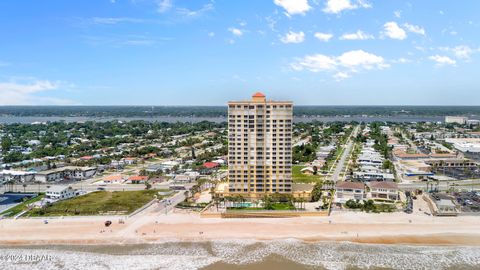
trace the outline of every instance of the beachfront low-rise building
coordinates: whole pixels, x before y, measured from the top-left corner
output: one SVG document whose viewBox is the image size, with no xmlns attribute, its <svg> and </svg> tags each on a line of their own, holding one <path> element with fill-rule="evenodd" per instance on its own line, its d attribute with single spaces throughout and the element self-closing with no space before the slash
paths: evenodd
<svg viewBox="0 0 480 270">
<path fill-rule="evenodd" d="M 396 183 L 392 182 L 371 182 L 367 184 L 370 190 L 369 193 L 369 197 L 374 200 L 388 200 L 395 201 L 399 200 L 399 191 L 398 186 Z"/>
<path fill-rule="evenodd" d="M 341 181 L 336 183 L 335 188 L 335 195 L 334 202 L 337 203 L 343 204 L 347 202 L 349 200 L 361 201 L 365 199 L 366 199 L 365 184 L 360 182 L 351 182 Z"/>
<path fill-rule="evenodd" d="M 45 201 L 49 203 L 53 203 L 62 200 L 69 199 L 74 197 L 78 194 L 77 193 L 72 187 L 68 186 L 59 186 L 55 185 L 57 186 L 52 186 L 46 190 L 45 195 Z"/>
</svg>

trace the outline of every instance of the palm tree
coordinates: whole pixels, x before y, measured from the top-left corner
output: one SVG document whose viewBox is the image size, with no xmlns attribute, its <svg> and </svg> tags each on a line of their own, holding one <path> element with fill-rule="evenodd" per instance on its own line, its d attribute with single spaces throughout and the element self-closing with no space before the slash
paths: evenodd
<svg viewBox="0 0 480 270">
<path fill-rule="evenodd" d="M 271 206 L 271 199 L 269 195 L 267 194 L 266 193 L 263 197 L 263 201 L 264 207 L 265 209 L 269 209 Z"/>
<path fill-rule="evenodd" d="M 24 193 L 26 193 L 26 189 L 27 185 L 26 183 L 22 183 L 24 184 L 22 185 L 24 189 Z"/>
</svg>

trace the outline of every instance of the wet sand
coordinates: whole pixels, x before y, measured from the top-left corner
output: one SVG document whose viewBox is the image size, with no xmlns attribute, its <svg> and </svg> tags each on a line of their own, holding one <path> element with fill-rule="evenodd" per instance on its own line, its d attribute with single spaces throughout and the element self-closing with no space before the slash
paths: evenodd
<svg viewBox="0 0 480 270">
<path fill-rule="evenodd" d="M 414 215 L 399 213 L 372 214 L 347 212 L 332 213 L 331 217 L 309 217 L 278 219 L 216 219 L 200 218 L 198 214 L 178 213 L 162 214 L 151 210 L 126 220 L 125 224 L 119 224 L 118 218 L 106 217 L 83 217 L 50 219 L 48 224 L 44 224 L 42 219 L 0 220 L 0 245 L 33 245 L 56 244 L 83 245 L 116 245 L 158 243 L 168 241 L 201 242 L 219 240 L 272 240 L 295 239 L 307 242 L 344 241 L 368 244 L 468 245 L 480 247 L 480 217 L 438 217 Z M 108 229 L 104 225 L 105 220 L 110 220 L 114 223 Z"/>
</svg>

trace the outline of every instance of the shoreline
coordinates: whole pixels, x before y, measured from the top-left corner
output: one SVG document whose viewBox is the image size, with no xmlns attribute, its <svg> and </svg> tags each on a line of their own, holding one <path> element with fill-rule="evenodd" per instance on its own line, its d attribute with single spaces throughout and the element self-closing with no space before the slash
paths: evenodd
<svg viewBox="0 0 480 270">
<path fill-rule="evenodd" d="M 159 240 L 125 241 L 118 241 L 76 240 L 49 240 L 27 241 L 4 241 L 0 240 L 0 248 L 31 247 L 35 247 L 47 245 L 56 246 L 70 246 L 74 247 L 83 246 L 99 247 L 120 246 L 125 247 L 130 246 L 163 244 L 170 243 L 198 243 L 221 242 L 257 242 L 262 243 L 266 242 L 287 241 L 297 241 L 304 244 L 339 243 L 345 243 L 367 245 L 391 245 L 441 247 L 456 247 L 460 246 L 479 247 L 480 234 L 476 235 L 471 235 L 459 233 L 455 234 L 410 235 L 395 235 L 372 237 L 374 236 L 361 237 L 357 238 L 353 237 L 338 238 L 328 237 L 323 238 L 319 237 L 314 239 L 304 238 L 254 238 L 234 238 L 226 240 L 224 239 L 205 238 L 201 239 L 189 238 L 172 238 Z M 458 241 L 459 237 L 463 240 Z"/>
<path fill-rule="evenodd" d="M 44 224 L 42 219 L 0 219 L 0 247 L 10 246 L 73 245 L 91 245 L 95 246 L 120 245 L 155 244 L 169 242 L 191 242 L 195 243 L 219 241 L 285 241 L 292 240 L 307 243 L 332 242 L 346 242 L 362 244 L 395 245 L 461 246 L 480 246 L 479 217 L 434 217 L 415 215 L 406 215 L 401 213 L 379 214 L 355 213 L 333 213 L 328 217 L 310 217 L 275 219 L 268 218 L 236 219 L 202 218 L 196 213 L 171 213 L 166 215 L 156 211 L 155 207 L 150 207 L 138 215 L 128 219 L 122 224 L 111 217 L 83 217 L 50 219 L 48 224 Z M 108 218 L 114 223 L 107 228 L 103 223 Z"/>
<path fill-rule="evenodd" d="M 101 247 L 120 246 L 125 247 L 143 245 L 152 245 L 170 243 L 198 243 L 221 242 L 263 242 L 288 241 L 297 241 L 301 243 L 308 244 L 335 243 L 344 243 L 366 245 L 427 246 L 425 247 L 457 247 L 461 246 L 470 247 L 480 247 L 480 234 L 476 235 L 471 235 L 459 233 L 457 234 L 408 235 L 395 235 L 372 237 L 373 236 L 354 238 L 319 238 L 315 239 L 295 238 L 251 238 L 233 238 L 228 240 L 222 239 L 196 239 L 192 238 L 188 239 L 173 239 L 175 238 L 151 241 L 120 241 L 72 240 L 52 240 L 20 241 L 17 240 L 7 241 L 0 240 L 0 248 L 14 248 L 47 246 L 66 246 L 77 247 L 82 246 Z M 458 240 L 459 236 L 462 240 Z"/>
</svg>

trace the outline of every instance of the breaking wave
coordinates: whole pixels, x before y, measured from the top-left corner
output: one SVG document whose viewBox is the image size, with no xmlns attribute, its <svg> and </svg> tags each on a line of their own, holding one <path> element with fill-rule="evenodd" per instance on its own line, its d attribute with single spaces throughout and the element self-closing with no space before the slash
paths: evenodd
<svg viewBox="0 0 480 270">
<path fill-rule="evenodd" d="M 36 269 L 40 270 L 51 269 L 162 269 L 182 270 L 199 269 L 213 266 L 217 263 L 221 263 L 222 267 L 217 269 L 229 269 L 231 265 L 250 265 L 254 264 L 263 265 L 267 270 L 272 257 L 299 265 L 299 268 L 334 269 L 480 269 L 480 247 L 444 246 L 373 245 L 367 244 L 341 243 L 307 243 L 295 240 L 255 241 L 238 241 L 218 241 L 199 243 L 168 242 L 148 245 L 106 246 L 53 246 L 31 247 L 6 247 L 0 248 L 0 269 Z"/>
</svg>

